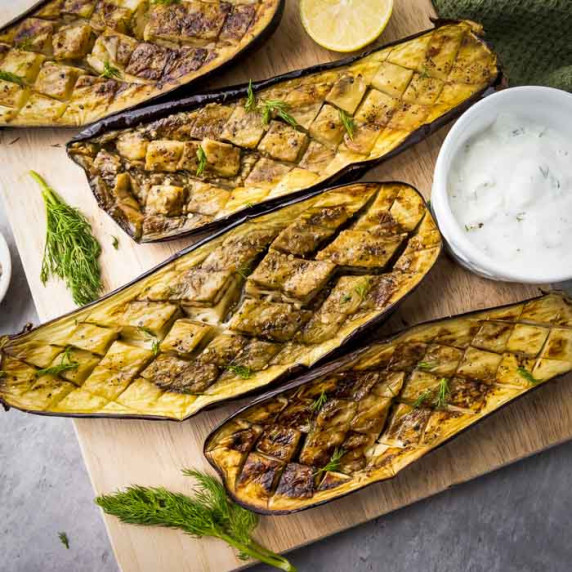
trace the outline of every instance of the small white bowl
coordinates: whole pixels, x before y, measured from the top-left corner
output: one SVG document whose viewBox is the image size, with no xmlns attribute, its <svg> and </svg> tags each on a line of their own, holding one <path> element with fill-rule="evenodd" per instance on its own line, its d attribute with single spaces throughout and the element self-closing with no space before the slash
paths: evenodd
<svg viewBox="0 0 572 572">
<path fill-rule="evenodd" d="M 11 277 L 12 268 L 9 247 L 4 237 L 0 232 L 0 303 L 5 296 L 8 289 Z"/>
<path fill-rule="evenodd" d="M 568 133 L 572 134 L 572 94 L 552 88 L 531 86 L 510 88 L 496 93 L 477 103 L 461 116 L 448 134 L 441 148 L 436 164 L 432 189 L 431 206 L 444 240 L 454 258 L 463 266 L 477 274 L 493 280 L 541 284 L 561 282 L 572 279 L 572 274 L 557 268 L 550 274 L 538 273 L 533 267 L 525 274 L 507 269 L 502 264 L 484 253 L 470 241 L 450 209 L 447 186 L 451 165 L 457 153 L 473 136 L 489 127 L 501 113 L 509 113 L 518 115 Z"/>
</svg>

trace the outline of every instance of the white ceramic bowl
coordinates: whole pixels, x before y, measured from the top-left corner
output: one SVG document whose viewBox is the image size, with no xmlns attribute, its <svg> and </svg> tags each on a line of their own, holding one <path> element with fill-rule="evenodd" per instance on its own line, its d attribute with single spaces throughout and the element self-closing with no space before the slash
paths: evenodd
<svg viewBox="0 0 572 572">
<path fill-rule="evenodd" d="M 12 269 L 9 249 L 6 241 L 3 235 L 0 232 L 0 265 L 1 269 L 0 278 L 0 303 L 6 295 L 10 281 Z"/>
<path fill-rule="evenodd" d="M 532 268 L 524 274 L 504 268 L 502 264 L 484 253 L 467 238 L 465 232 L 455 218 L 450 208 L 447 189 L 449 173 L 453 160 L 469 139 L 492 124 L 500 113 L 509 112 L 552 127 L 561 132 L 566 132 L 572 135 L 572 94 L 552 88 L 531 86 L 511 88 L 496 93 L 484 99 L 476 104 L 460 117 L 447 136 L 440 151 L 435 169 L 431 200 L 432 209 L 446 244 L 454 258 L 463 266 L 480 275 L 495 280 L 541 284 L 560 282 L 572 279 L 572 272 L 556 268 L 549 274 L 539 272 Z"/>
</svg>

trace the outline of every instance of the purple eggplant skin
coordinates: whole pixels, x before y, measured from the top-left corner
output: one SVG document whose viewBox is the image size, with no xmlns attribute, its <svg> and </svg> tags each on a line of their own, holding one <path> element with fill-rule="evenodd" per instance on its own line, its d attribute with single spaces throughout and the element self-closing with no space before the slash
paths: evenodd
<svg viewBox="0 0 572 572">
<path fill-rule="evenodd" d="M 189 112 L 209 104 L 225 104 L 247 97 L 249 84 L 245 83 L 227 88 L 214 90 L 177 100 L 172 99 L 139 109 L 126 111 L 99 121 L 84 130 L 69 141 L 66 147 L 68 155 L 73 161 L 81 165 L 71 150 L 74 144 L 85 142 L 113 131 L 135 128 L 145 123 L 155 121 L 180 112 Z M 497 62 L 498 72 L 488 85 L 434 121 L 415 130 L 396 148 L 379 158 L 352 163 L 315 185 L 288 194 L 287 198 L 307 197 L 317 190 L 339 184 L 355 181 L 364 175 L 368 170 L 381 164 L 420 142 L 461 115 L 477 101 L 494 91 L 506 87 L 506 81 L 501 65 Z M 247 215 L 256 215 L 266 213 L 267 209 L 284 203 L 285 196 L 281 196 L 258 203 L 199 227 L 168 236 L 150 239 L 135 236 L 132 229 L 125 220 L 113 216 L 111 210 L 107 207 L 105 197 L 101 196 L 95 184 L 88 178 L 91 189 L 98 203 L 128 235 L 137 242 L 143 243 L 164 242 L 181 238 L 198 236 L 205 232 L 212 232 Z M 289 72 L 251 84 L 254 92 L 275 86 L 280 83 L 317 73 L 336 69 L 353 63 L 374 53 L 417 38 L 433 30 L 429 29 L 366 51 L 358 55 Z M 456 22 L 449 20 L 432 20 L 436 28 Z M 480 38 L 484 45 L 490 48 L 484 39 Z"/>
<path fill-rule="evenodd" d="M 296 378 L 278 388 L 265 393 L 250 403 L 245 405 L 214 427 L 205 440 L 203 448 L 203 454 L 209 463 L 220 477 L 230 498 L 242 507 L 262 515 L 277 516 L 292 514 L 312 509 L 361 491 L 374 485 L 394 479 L 401 471 L 407 469 L 409 464 L 397 471 L 395 475 L 381 480 L 373 480 L 368 483 L 328 499 L 319 501 L 301 507 L 284 510 L 271 510 L 262 508 L 244 501 L 228 488 L 223 471 L 208 453 L 209 449 L 219 430 L 237 418 L 246 411 L 287 392 L 311 383 L 319 378 L 334 374 L 345 366 L 353 362 L 369 350 L 372 346 L 382 343 L 390 343 L 408 331 L 442 322 L 448 318 L 453 319 L 469 318 L 475 315 L 484 313 L 488 310 L 501 310 L 520 304 L 525 304 L 543 299 L 550 294 L 554 294 L 568 300 L 568 304 L 572 305 L 572 300 L 569 295 L 562 291 L 550 291 L 518 302 L 514 302 L 491 308 L 480 309 L 451 316 L 441 317 L 421 323 L 388 336 L 379 336 L 369 337 L 366 345 L 355 344 L 342 355 L 316 365 L 311 370 L 301 374 Z M 536 391 L 546 383 L 554 383 L 570 375 L 569 371 L 543 382 L 533 384 L 519 395 L 507 401 L 475 422 L 465 427 L 436 446 L 428 450 L 419 458 L 410 464 L 415 464 L 425 457 L 441 448 L 505 408 Z"/>
<path fill-rule="evenodd" d="M 286 0 L 277 0 L 276 10 L 268 25 L 248 44 L 238 51 L 234 56 L 215 68 L 190 80 L 186 83 L 154 96 L 123 111 L 106 117 L 112 117 L 144 108 L 151 102 L 168 105 L 174 99 L 187 96 L 195 92 L 210 79 L 236 65 L 255 52 L 272 37 L 280 24 L 285 10 Z M 33 16 L 36 11 L 42 8 L 54 0 L 39 0 L 23 12 L 15 17 L 0 28 L 0 35 L 12 26 L 18 24 L 27 17 Z M 50 128 L 57 127 L 61 129 L 78 129 L 75 125 L 33 125 L 34 128 Z M 25 128 L 25 125 L 12 125 L 13 128 Z"/>
<path fill-rule="evenodd" d="M 309 196 L 292 198 L 285 203 L 266 208 L 263 213 L 253 214 L 244 214 L 240 219 L 236 220 L 224 227 L 176 253 L 161 263 L 145 272 L 133 280 L 81 308 L 82 310 L 92 307 L 118 294 L 154 273 L 242 224 L 254 220 L 262 214 L 268 214 L 312 197 L 334 190 L 340 189 L 355 183 L 347 183 L 331 188 L 314 190 Z M 7 411 L 11 408 L 36 415 L 78 418 L 103 418 L 168 421 L 179 423 L 188 419 L 200 413 L 253 395 L 260 394 L 260 389 L 256 389 L 250 392 L 220 400 L 207 406 L 183 419 L 176 419 L 152 415 L 131 415 L 96 413 L 72 413 L 30 410 L 11 406 L 0 397 L 0 405 Z M 388 320 L 399 307 L 424 282 L 421 280 L 395 303 L 387 308 L 383 313 L 367 323 L 359 327 L 346 338 L 342 345 L 335 348 L 321 358 L 313 365 L 312 369 L 329 360 L 335 359 L 346 352 L 358 346 L 361 340 L 366 339 L 383 323 Z M 29 325 L 19 333 L 11 336 L 0 337 L 0 348 L 9 340 L 16 340 L 24 336 L 34 329 L 42 328 L 73 314 L 77 310 L 73 310 L 46 322 L 34 328 Z M 269 386 L 280 386 L 289 379 L 309 370 L 306 366 L 294 364 L 294 366 L 272 381 Z M 427 204 L 418 190 L 411 185 L 397 181 L 364 181 L 364 184 L 394 184 L 405 185 L 415 191 L 422 199 L 428 211 Z M 442 254 L 443 244 L 441 239 L 436 258 L 431 268 L 426 271 L 425 278 L 432 269 Z"/>
</svg>

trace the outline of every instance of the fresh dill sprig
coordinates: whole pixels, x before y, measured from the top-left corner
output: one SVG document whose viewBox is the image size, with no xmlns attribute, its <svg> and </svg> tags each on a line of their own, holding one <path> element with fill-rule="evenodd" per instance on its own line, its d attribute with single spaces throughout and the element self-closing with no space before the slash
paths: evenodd
<svg viewBox="0 0 572 572">
<path fill-rule="evenodd" d="M 21 40 L 21 41 L 17 42 L 16 47 L 19 49 L 26 50 L 30 50 L 33 46 L 33 39 L 28 37 Z"/>
<path fill-rule="evenodd" d="M 517 373 L 531 384 L 536 384 L 540 382 L 540 380 L 536 379 L 526 368 L 522 367 L 518 367 L 517 369 Z"/>
<path fill-rule="evenodd" d="M 341 465 L 341 459 L 345 453 L 345 450 L 342 448 L 336 448 L 327 464 L 323 467 L 314 472 L 314 476 L 318 475 L 324 472 L 333 472 L 338 471 Z"/>
<path fill-rule="evenodd" d="M 122 522 L 136 525 L 157 526 L 179 529 L 195 538 L 214 537 L 223 540 L 236 549 L 241 559 L 253 558 L 287 572 L 296 572 L 296 568 L 281 556 L 272 552 L 259 544 L 251 535 L 258 524 L 258 516 L 233 502 L 227 495 L 223 486 L 216 478 L 198 471 L 185 469 L 182 474 L 192 477 L 197 483 L 192 496 L 171 492 L 162 487 L 131 486 L 122 491 L 97 497 L 95 501 L 105 513 L 118 517 Z"/>
<path fill-rule="evenodd" d="M 180 0 L 151 0 L 151 4 L 158 5 L 164 5 L 168 6 L 171 5 L 178 4 L 182 1 Z"/>
<path fill-rule="evenodd" d="M 56 376 L 66 371 L 73 370 L 77 369 L 80 364 L 76 361 L 72 361 L 71 356 L 71 346 L 69 346 L 62 352 L 59 364 L 49 367 L 37 370 L 35 373 L 36 377 L 39 377 L 45 375 L 52 375 Z"/>
<path fill-rule="evenodd" d="M 252 269 L 251 269 L 250 265 L 246 264 L 243 264 L 237 268 L 237 273 L 245 280 L 247 279 L 249 274 L 250 274 Z"/>
<path fill-rule="evenodd" d="M 119 248 L 119 239 L 115 236 L 113 236 L 112 239 L 112 245 L 114 249 L 118 250 Z"/>
<path fill-rule="evenodd" d="M 311 405 L 311 409 L 316 413 L 320 411 L 325 404 L 327 400 L 327 395 L 325 391 L 322 391 L 320 394 L 314 401 Z"/>
<path fill-rule="evenodd" d="M 2 80 L 10 82 L 15 83 L 21 86 L 24 86 L 24 79 L 20 76 L 11 72 L 7 72 L 2 70 L 0 70 L 0 80 Z"/>
<path fill-rule="evenodd" d="M 422 79 L 428 79 L 430 76 L 427 66 L 423 66 L 422 70 L 419 75 L 419 78 Z"/>
<path fill-rule="evenodd" d="M 151 340 L 151 347 L 153 354 L 156 358 L 160 351 L 160 342 L 157 336 L 148 328 L 140 326 L 136 329 L 143 333 L 146 338 Z"/>
<path fill-rule="evenodd" d="M 60 541 L 65 547 L 65 548 L 69 550 L 70 546 L 69 540 L 68 536 L 66 532 L 58 532 L 58 536 Z"/>
<path fill-rule="evenodd" d="M 253 376 L 254 372 L 251 367 L 240 365 L 230 365 L 226 367 L 226 369 L 237 376 L 243 379 L 248 379 Z"/>
<path fill-rule="evenodd" d="M 249 80 L 249 84 L 247 90 L 247 97 L 245 105 L 245 110 L 248 112 L 256 112 L 261 113 L 263 124 L 268 126 L 273 114 L 279 117 L 293 127 L 297 128 L 298 124 L 294 117 L 289 112 L 290 107 L 286 102 L 279 100 L 265 100 L 261 99 L 258 103 L 252 86 L 252 80 Z"/>
<path fill-rule="evenodd" d="M 110 64 L 109 60 L 104 62 L 104 69 L 99 76 L 107 79 L 115 79 L 120 77 L 121 73 L 119 69 L 114 66 Z"/>
<path fill-rule="evenodd" d="M 353 117 L 346 113 L 343 109 L 339 109 L 339 116 L 341 121 L 344 128 L 347 133 L 350 140 L 353 140 L 356 128 L 356 125 Z"/>
<path fill-rule="evenodd" d="M 245 106 L 245 110 L 249 113 L 257 111 L 257 107 L 256 98 L 253 89 L 252 84 L 252 80 L 249 80 L 249 84 L 247 90 L 247 98 Z"/>
<path fill-rule="evenodd" d="M 350 293 L 346 293 L 341 299 L 341 303 L 345 303 L 349 302 L 352 298 L 352 296 Z"/>
<path fill-rule="evenodd" d="M 430 399 L 432 395 L 431 391 L 428 390 L 423 393 L 417 397 L 417 399 L 413 402 L 412 407 L 417 408 L 421 407 L 424 403 Z"/>
<path fill-rule="evenodd" d="M 262 100 L 258 108 L 262 115 L 263 123 L 268 126 L 273 113 L 289 124 L 293 127 L 297 127 L 298 123 L 290 113 L 288 113 L 290 106 L 282 100 Z"/>
<path fill-rule="evenodd" d="M 441 378 L 439 382 L 438 392 L 437 395 L 436 406 L 438 409 L 443 408 L 447 405 L 447 403 L 450 393 L 449 383 L 447 378 Z"/>
<path fill-rule="evenodd" d="M 366 296 L 369 291 L 371 286 L 371 282 L 369 278 L 363 282 L 355 287 L 355 292 L 359 295 L 362 300 L 365 299 Z"/>
<path fill-rule="evenodd" d="M 201 145 L 197 149 L 196 154 L 198 162 L 198 165 L 196 171 L 196 175 L 199 176 L 203 173 L 206 167 L 207 163 L 207 159 L 206 154 Z"/>
<path fill-rule="evenodd" d="M 434 361 L 428 362 L 430 361 L 422 361 L 417 364 L 417 368 L 420 370 L 425 371 L 429 371 L 434 368 L 437 364 L 438 363 Z"/>
<path fill-rule="evenodd" d="M 47 282 L 50 276 L 55 276 L 65 281 L 67 288 L 71 291 L 74 302 L 78 305 L 84 305 L 98 298 L 102 288 L 101 272 L 98 260 L 101 253 L 100 245 L 92 233 L 91 225 L 79 210 L 66 204 L 37 172 L 31 171 L 30 174 L 42 189 L 42 195 L 46 206 L 47 224 L 46 242 L 44 252 L 40 277 L 43 284 Z"/>
</svg>

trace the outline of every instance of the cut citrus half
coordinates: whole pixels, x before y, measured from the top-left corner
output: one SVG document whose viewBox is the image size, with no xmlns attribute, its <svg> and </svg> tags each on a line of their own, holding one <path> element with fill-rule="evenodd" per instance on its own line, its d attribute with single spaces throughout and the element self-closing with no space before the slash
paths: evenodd
<svg viewBox="0 0 572 572">
<path fill-rule="evenodd" d="M 385 28 L 392 14 L 393 0 L 300 0 L 300 12 L 303 25 L 310 37 L 322 47 L 339 52 L 351 52 L 362 48 L 377 39 Z"/>
</svg>

